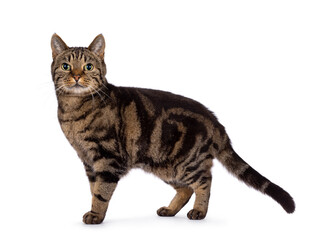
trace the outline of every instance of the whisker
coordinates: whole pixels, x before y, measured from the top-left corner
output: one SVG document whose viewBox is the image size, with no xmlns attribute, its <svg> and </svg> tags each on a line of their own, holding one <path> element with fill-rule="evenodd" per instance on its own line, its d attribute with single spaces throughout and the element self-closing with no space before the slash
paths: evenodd
<svg viewBox="0 0 320 240">
<path fill-rule="evenodd" d="M 107 93 L 102 90 L 102 88 L 99 88 L 98 91 L 102 93 L 110 99 L 112 100 L 112 99 Z M 106 86 L 102 81 L 101 85 L 107 90 L 108 90 L 107 84 Z"/>
<path fill-rule="evenodd" d="M 110 99 L 112 100 L 112 98 L 105 92 L 100 88 L 96 91 L 100 92 Z"/>
<path fill-rule="evenodd" d="M 63 85 L 55 89 L 57 92 L 61 90 L 60 89 L 64 87 Z"/>
<path fill-rule="evenodd" d="M 98 91 L 93 87 L 89 85 L 91 90 L 92 88 L 99 96 L 104 103 L 106 105 L 107 105 L 106 101 L 104 99 L 99 92 L 100 91 Z"/>
<path fill-rule="evenodd" d="M 92 91 L 91 92 L 91 88 L 93 87 L 89 86 L 89 90 L 92 97 L 92 107 L 94 107 L 94 95 Z"/>
<path fill-rule="evenodd" d="M 63 87 L 64 87 L 62 84 L 61 86 L 55 89 L 55 90 L 57 93 L 57 97 L 58 97 L 64 92 Z"/>
<path fill-rule="evenodd" d="M 53 84 L 53 82 L 51 81 L 45 81 L 43 82 L 42 82 L 38 84 L 37 85 L 42 88 L 47 87 L 50 85 L 51 87 Z"/>
<path fill-rule="evenodd" d="M 106 103 L 105 98 L 103 98 L 103 96 L 98 92 L 100 91 L 98 91 L 95 89 L 94 89 L 96 93 L 100 96 L 101 100 L 103 101 L 105 105 L 107 105 L 107 101 Z"/>
</svg>

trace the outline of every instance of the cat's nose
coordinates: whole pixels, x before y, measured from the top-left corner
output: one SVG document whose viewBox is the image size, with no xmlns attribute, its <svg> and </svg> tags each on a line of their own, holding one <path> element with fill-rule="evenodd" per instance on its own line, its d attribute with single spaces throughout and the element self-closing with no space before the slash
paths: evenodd
<svg viewBox="0 0 320 240">
<path fill-rule="evenodd" d="M 78 82 L 81 76 L 79 75 L 74 75 L 73 78 L 74 78 L 76 82 Z"/>
</svg>

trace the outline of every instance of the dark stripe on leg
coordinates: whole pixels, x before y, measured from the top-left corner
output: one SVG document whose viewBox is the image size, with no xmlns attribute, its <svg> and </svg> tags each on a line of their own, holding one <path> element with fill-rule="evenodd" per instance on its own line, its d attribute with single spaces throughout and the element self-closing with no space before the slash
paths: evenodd
<svg viewBox="0 0 320 240">
<path fill-rule="evenodd" d="M 96 180 L 96 176 L 89 176 L 88 174 L 88 178 L 90 182 L 95 182 Z"/>
<path fill-rule="evenodd" d="M 113 183 L 117 183 L 119 181 L 119 177 L 116 175 L 108 171 L 104 171 L 102 172 L 98 172 L 96 173 L 97 177 L 100 177 L 104 182 Z"/>
<path fill-rule="evenodd" d="M 107 200 L 103 198 L 100 194 L 94 194 L 95 197 L 99 200 L 103 202 L 107 202 Z"/>
<path fill-rule="evenodd" d="M 201 176 L 207 172 L 207 170 L 199 170 L 197 173 L 189 177 L 187 176 L 189 175 L 185 176 L 189 178 L 185 179 L 182 179 L 182 181 L 188 184 L 189 185 L 190 185 L 198 181 Z"/>
</svg>

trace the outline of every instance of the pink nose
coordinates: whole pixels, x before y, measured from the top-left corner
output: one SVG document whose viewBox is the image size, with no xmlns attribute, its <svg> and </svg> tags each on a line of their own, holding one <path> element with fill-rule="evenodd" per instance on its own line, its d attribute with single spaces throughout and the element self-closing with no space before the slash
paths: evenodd
<svg viewBox="0 0 320 240">
<path fill-rule="evenodd" d="M 81 76 L 79 75 L 74 75 L 73 78 L 74 78 L 76 82 L 78 82 Z"/>
</svg>

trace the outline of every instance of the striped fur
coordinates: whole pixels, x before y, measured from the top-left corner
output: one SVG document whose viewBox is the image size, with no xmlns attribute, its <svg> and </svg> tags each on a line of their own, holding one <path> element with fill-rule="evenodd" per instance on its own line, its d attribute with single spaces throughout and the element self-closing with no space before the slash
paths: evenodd
<svg viewBox="0 0 320 240">
<path fill-rule="evenodd" d="M 207 108 L 194 100 L 167 92 L 147 89 L 118 87 L 108 83 L 105 78 L 106 66 L 103 59 L 105 42 L 102 35 L 97 36 L 88 48 L 69 48 L 58 35 L 54 34 L 51 43 L 53 54 L 52 75 L 56 90 L 58 102 L 58 116 L 62 130 L 72 146 L 77 152 L 84 165 L 90 184 L 92 196 L 92 209 L 84 215 L 83 221 L 88 224 L 97 224 L 102 222 L 105 216 L 109 202 L 119 180 L 132 168 L 140 168 L 157 176 L 176 189 L 177 193 L 168 207 L 162 207 L 157 212 L 159 216 L 173 216 L 187 203 L 194 192 L 196 197 L 193 209 L 188 212 L 188 219 L 203 219 L 207 212 L 210 194 L 212 159 L 216 158 L 234 175 L 243 182 L 257 190 L 268 195 L 278 202 L 289 214 L 294 211 L 295 205 L 291 196 L 282 189 L 261 175 L 240 158 L 233 149 L 229 138 L 224 128 Z M 70 65 L 70 70 L 66 72 L 61 66 L 65 63 Z M 89 63 L 94 66 L 93 70 L 86 71 L 85 66 Z"/>
</svg>

